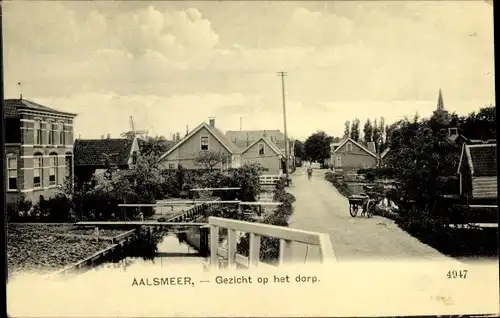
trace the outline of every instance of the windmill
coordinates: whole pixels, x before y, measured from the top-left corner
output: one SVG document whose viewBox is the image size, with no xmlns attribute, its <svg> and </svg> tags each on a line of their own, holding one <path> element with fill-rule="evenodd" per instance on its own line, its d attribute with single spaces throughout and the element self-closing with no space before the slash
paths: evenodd
<svg viewBox="0 0 500 318">
<path fill-rule="evenodd" d="M 133 117 L 129 115 L 130 130 L 121 134 L 122 137 L 133 138 L 137 136 L 138 137 L 142 137 L 145 135 L 147 135 L 148 131 L 146 130 L 135 130 L 133 119 Z"/>
</svg>

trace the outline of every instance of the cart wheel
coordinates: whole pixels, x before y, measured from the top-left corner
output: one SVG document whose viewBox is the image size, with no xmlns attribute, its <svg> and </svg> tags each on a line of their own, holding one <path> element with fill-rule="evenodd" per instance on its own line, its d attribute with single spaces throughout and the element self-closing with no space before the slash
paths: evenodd
<svg viewBox="0 0 500 318">
<path fill-rule="evenodd" d="M 374 212 L 375 205 L 374 205 L 373 201 L 369 201 L 367 204 L 366 211 L 367 217 L 370 218 L 373 216 Z"/>
<path fill-rule="evenodd" d="M 356 205 L 350 205 L 349 211 L 351 216 L 353 217 L 357 217 L 356 216 L 358 212 L 358 206 Z"/>
</svg>

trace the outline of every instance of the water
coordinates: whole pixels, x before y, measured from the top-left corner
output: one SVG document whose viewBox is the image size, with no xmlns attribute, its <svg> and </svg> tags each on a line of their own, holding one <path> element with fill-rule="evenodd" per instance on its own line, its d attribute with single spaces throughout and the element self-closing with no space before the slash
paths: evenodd
<svg viewBox="0 0 500 318">
<path fill-rule="evenodd" d="M 110 261 L 104 263 L 91 269 L 90 272 L 99 271 L 103 269 L 116 269 L 116 271 L 129 270 L 151 270 L 179 264 L 184 265 L 196 265 L 203 266 L 204 259 L 193 246 L 183 240 L 187 233 L 183 232 L 177 234 L 173 233 L 161 234 L 160 241 L 156 244 L 157 250 L 156 252 L 148 250 L 139 251 L 135 250 L 132 254 L 135 256 L 130 256 L 131 252 L 122 259 L 114 262 Z M 144 255 L 140 255 L 142 251 Z"/>
</svg>

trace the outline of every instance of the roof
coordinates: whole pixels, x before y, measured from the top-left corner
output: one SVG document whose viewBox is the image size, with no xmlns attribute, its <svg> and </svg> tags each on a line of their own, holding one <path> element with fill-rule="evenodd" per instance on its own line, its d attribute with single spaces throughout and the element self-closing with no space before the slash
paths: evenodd
<svg viewBox="0 0 500 318">
<path fill-rule="evenodd" d="M 135 139 L 122 138 L 120 139 L 76 139 L 74 146 L 74 161 L 75 166 L 102 166 L 104 158 L 106 154 L 110 155 L 115 159 L 114 163 L 120 166 L 123 165 L 127 165 L 130 155 L 134 140 Z"/>
<path fill-rule="evenodd" d="M 201 124 L 191 131 L 188 135 L 183 138 L 172 147 L 164 154 L 157 160 L 160 161 L 171 153 L 196 134 L 200 130 L 203 128 L 207 129 L 211 133 L 229 152 L 233 154 L 241 152 L 241 149 L 227 138 L 227 137 L 223 132 L 216 128 L 211 126 L 204 122 L 201 123 Z"/>
<path fill-rule="evenodd" d="M 61 111 L 41 105 L 31 101 L 24 99 L 5 99 L 3 103 L 4 111 L 4 118 L 20 118 L 19 110 L 24 110 L 41 111 L 51 113 L 65 115 L 74 117 L 77 115 L 70 113 Z"/>
<path fill-rule="evenodd" d="M 375 157 L 375 158 L 377 157 L 375 153 L 374 153 L 369 150 L 364 146 L 350 138 L 345 138 L 340 144 L 333 152 L 334 153 L 335 153 L 340 149 L 344 146 L 343 145 L 349 141 L 353 143 L 369 154 Z"/>
<path fill-rule="evenodd" d="M 280 139 L 284 140 L 285 138 L 284 134 L 279 130 L 250 130 L 232 131 L 230 130 L 226 132 L 226 135 L 229 139 L 234 141 L 235 138 L 238 142 L 238 140 L 242 140 L 246 141 L 247 139 L 247 135 L 249 140 L 254 141 L 265 135 L 267 135 L 267 137 L 275 137 L 276 139 Z"/>
<path fill-rule="evenodd" d="M 252 143 L 242 151 L 242 154 L 249 150 L 251 148 L 256 144 L 262 140 L 263 141 L 273 150 L 276 154 L 284 156 L 283 152 L 279 148 L 276 144 L 267 138 L 263 137 L 260 138 Z"/>
<path fill-rule="evenodd" d="M 464 154 L 466 157 L 473 176 L 497 176 L 496 144 L 489 144 L 467 145 L 463 145 L 458 171 L 459 173 L 460 171 Z"/>
<path fill-rule="evenodd" d="M 285 149 L 285 137 L 283 133 L 279 130 L 251 130 L 231 131 L 231 130 L 226 132 L 227 138 L 240 148 L 243 149 L 247 147 L 251 143 L 258 140 L 262 137 L 266 137 L 272 141 L 281 149 Z M 275 138 L 275 141 L 271 140 Z M 248 139 L 249 143 L 246 143 Z"/>
</svg>

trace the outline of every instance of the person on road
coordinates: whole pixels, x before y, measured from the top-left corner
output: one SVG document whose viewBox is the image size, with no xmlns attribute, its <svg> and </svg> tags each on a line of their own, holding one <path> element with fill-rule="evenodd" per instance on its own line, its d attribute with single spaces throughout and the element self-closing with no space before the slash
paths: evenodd
<svg viewBox="0 0 500 318">
<path fill-rule="evenodd" d="M 309 165 L 307 169 L 308 179 L 311 180 L 312 176 L 312 172 L 313 170 L 311 165 Z"/>
</svg>

